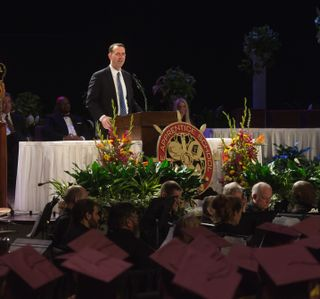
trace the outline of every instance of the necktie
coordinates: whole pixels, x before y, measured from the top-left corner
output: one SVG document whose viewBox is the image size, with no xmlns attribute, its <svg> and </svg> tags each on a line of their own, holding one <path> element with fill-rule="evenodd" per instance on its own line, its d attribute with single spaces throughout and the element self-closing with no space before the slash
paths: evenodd
<svg viewBox="0 0 320 299">
<path fill-rule="evenodd" d="M 10 115 L 6 114 L 5 119 L 7 125 L 11 133 L 14 133 L 15 129 L 14 131 L 14 127 L 13 124 L 9 118 L 9 116 Z"/>
<path fill-rule="evenodd" d="M 123 91 L 121 82 L 120 77 L 120 72 L 118 72 L 117 75 L 117 83 L 119 99 L 119 107 L 120 115 L 122 116 L 127 114 L 125 101 Z"/>
</svg>

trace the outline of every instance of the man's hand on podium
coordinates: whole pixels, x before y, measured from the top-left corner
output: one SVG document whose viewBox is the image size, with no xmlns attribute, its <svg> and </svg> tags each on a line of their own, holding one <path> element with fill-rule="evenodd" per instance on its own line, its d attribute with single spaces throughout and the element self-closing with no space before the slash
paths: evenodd
<svg viewBox="0 0 320 299">
<path fill-rule="evenodd" d="M 103 127 L 104 128 L 108 130 L 111 130 L 111 117 L 107 116 L 103 116 L 100 121 Z"/>
</svg>

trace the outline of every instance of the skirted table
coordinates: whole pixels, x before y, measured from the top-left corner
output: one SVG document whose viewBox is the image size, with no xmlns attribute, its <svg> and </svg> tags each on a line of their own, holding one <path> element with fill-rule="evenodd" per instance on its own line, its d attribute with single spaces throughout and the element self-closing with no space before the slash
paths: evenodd
<svg viewBox="0 0 320 299">
<path fill-rule="evenodd" d="M 49 184 L 38 185 L 53 179 L 61 181 L 70 182 L 75 180 L 64 171 L 72 171 L 76 163 L 81 169 L 98 159 L 98 152 L 94 141 L 57 141 L 53 142 L 19 142 L 19 156 L 14 207 L 14 210 L 38 212 L 42 210 L 47 202 L 51 200 L 54 194 L 54 188 Z M 220 138 L 206 138 L 212 151 L 215 164 L 212 180 L 210 186 L 219 193 L 221 190 L 221 186 L 218 180 L 222 177 L 221 168 L 221 154 L 222 142 Z M 142 141 L 133 141 L 132 151 L 138 153 L 142 151 Z M 261 149 L 259 149 L 259 161 L 262 161 Z M 231 139 L 225 137 L 224 142 L 229 143 Z"/>
</svg>

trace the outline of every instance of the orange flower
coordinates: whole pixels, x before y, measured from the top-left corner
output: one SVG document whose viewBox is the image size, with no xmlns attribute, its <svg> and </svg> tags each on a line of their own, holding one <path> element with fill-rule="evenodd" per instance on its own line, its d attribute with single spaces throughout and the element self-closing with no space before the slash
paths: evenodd
<svg viewBox="0 0 320 299">
<path fill-rule="evenodd" d="M 263 144 L 265 141 L 265 136 L 263 134 L 259 135 L 256 139 L 255 137 L 255 143 L 258 144 Z"/>
</svg>

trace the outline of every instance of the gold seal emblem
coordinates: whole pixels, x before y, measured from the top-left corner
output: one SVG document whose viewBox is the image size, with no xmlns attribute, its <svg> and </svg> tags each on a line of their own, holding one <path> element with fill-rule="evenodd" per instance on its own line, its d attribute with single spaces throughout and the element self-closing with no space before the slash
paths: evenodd
<svg viewBox="0 0 320 299">
<path fill-rule="evenodd" d="M 173 164 L 181 166 L 183 165 L 198 172 L 205 181 L 200 191 L 204 191 L 209 187 L 213 173 L 213 156 L 209 145 L 202 132 L 192 125 L 184 122 L 176 122 L 169 125 L 162 130 L 157 143 L 157 157 L 159 161 L 167 160 Z"/>
</svg>

